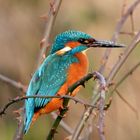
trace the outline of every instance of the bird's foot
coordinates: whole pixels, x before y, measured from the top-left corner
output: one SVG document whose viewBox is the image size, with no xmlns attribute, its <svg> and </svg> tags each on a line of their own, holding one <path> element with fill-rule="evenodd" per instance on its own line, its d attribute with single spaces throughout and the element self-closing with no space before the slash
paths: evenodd
<svg viewBox="0 0 140 140">
<path fill-rule="evenodd" d="M 106 105 L 105 103 L 104 110 L 108 110 L 108 109 L 110 106 L 112 102 L 112 98 L 111 97 L 109 101 Z"/>
<path fill-rule="evenodd" d="M 57 113 L 59 117 L 60 115 L 61 118 L 65 118 L 66 116 L 66 114 L 62 115 L 61 116 L 61 112 L 62 110 L 67 112 L 69 110 L 69 106 L 63 107 L 65 106 L 61 106 L 59 109 L 59 112 Z"/>
<path fill-rule="evenodd" d="M 59 112 L 61 112 L 61 110 L 65 110 L 68 111 L 69 110 L 69 106 L 65 106 L 64 108 L 63 104 L 59 109 Z"/>
</svg>

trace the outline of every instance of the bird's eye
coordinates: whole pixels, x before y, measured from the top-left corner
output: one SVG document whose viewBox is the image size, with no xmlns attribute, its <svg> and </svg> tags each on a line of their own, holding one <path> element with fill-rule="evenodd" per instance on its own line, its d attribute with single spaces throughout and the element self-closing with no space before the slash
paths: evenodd
<svg viewBox="0 0 140 140">
<path fill-rule="evenodd" d="M 77 41 L 80 42 L 82 44 L 88 44 L 89 42 L 89 40 L 81 38 Z"/>
</svg>

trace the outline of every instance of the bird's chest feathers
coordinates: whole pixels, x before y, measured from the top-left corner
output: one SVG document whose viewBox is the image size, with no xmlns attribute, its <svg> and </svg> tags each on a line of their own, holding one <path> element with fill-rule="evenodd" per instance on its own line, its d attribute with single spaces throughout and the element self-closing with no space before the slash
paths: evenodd
<svg viewBox="0 0 140 140">
<path fill-rule="evenodd" d="M 68 74 L 67 78 L 68 86 L 69 86 L 74 83 L 78 80 L 82 78 L 82 77 L 86 75 L 88 68 L 88 62 L 86 54 L 83 52 L 78 52 L 80 53 L 76 53 L 74 56 L 78 59 L 78 63 L 73 63 L 69 66 L 68 70 Z M 80 45 L 80 43 L 78 42 L 71 42 L 73 41 L 69 42 L 66 44 L 64 45 L 69 47 L 71 48 L 74 48 Z"/>
<path fill-rule="evenodd" d="M 68 69 L 68 77 L 67 79 L 69 86 L 74 83 L 80 79 L 84 76 L 86 75 L 88 68 L 88 62 L 86 54 L 85 54 L 82 52 L 78 53 L 76 53 L 75 56 L 78 60 L 78 63 L 72 63 Z"/>
</svg>

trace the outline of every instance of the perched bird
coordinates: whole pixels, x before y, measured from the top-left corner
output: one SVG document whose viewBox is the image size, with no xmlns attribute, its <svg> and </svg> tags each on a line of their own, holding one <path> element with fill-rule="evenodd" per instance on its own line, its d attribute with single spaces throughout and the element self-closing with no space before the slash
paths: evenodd
<svg viewBox="0 0 140 140">
<path fill-rule="evenodd" d="M 105 47 L 109 48 L 114 47 L 122 47 L 122 45 L 118 44 L 114 44 L 113 42 L 107 41 L 97 40 L 95 39 L 91 36 L 85 33 L 78 31 L 73 30 L 69 30 L 64 32 L 57 35 L 51 48 L 50 54 L 48 56 L 34 74 L 30 82 L 27 92 L 26 96 L 35 95 L 52 95 L 50 96 L 57 95 L 64 95 L 67 91 L 69 86 L 70 86 L 80 79 L 84 76 L 86 75 L 88 68 L 88 60 L 86 55 L 83 51 L 89 49 L 87 48 L 96 47 Z M 63 99 L 53 98 L 54 99 L 46 98 L 28 98 L 25 102 L 25 115 L 24 128 L 24 132 L 25 134 L 28 130 L 32 122 L 33 122 L 37 119 L 39 115 L 49 113 L 62 107 L 62 105 Z M 79 89 L 79 87 L 73 91 L 72 96 L 75 96 Z"/>
</svg>

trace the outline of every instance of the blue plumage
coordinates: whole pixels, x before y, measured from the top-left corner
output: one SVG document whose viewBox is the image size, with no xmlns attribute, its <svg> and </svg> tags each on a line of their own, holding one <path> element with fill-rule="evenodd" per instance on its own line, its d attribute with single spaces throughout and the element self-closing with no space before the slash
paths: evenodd
<svg viewBox="0 0 140 140">
<path fill-rule="evenodd" d="M 42 96 L 46 95 L 50 95 L 52 96 L 56 94 L 60 88 L 65 82 L 67 77 L 67 70 L 70 65 L 70 64 L 79 62 L 78 61 L 77 59 L 73 54 L 80 52 L 86 49 L 87 47 L 83 45 L 75 48 L 66 53 L 63 54 L 63 56 L 57 54 L 56 52 L 61 49 L 64 48 L 66 43 L 70 41 L 76 41 L 80 38 L 84 38 L 87 39 L 92 37 L 82 32 L 77 31 L 69 30 L 58 35 L 55 39 L 51 49 L 50 54 L 44 61 L 37 71 L 34 74 L 30 82 L 27 92 L 26 96 L 35 95 L 42 95 Z M 25 134 L 27 132 L 30 126 L 35 110 L 38 108 L 44 107 L 51 99 L 41 98 L 30 98 L 25 101 L 25 108 L 26 114 L 24 124 L 25 125 L 24 130 Z"/>
<path fill-rule="evenodd" d="M 64 83 L 66 80 L 67 72 L 66 72 L 68 68 L 71 63 L 78 62 L 77 58 L 71 55 L 67 54 L 62 56 L 58 56 L 57 54 L 52 54 L 48 56 L 40 67 L 35 73 L 32 78 L 27 91 L 27 96 L 32 95 L 51 95 L 51 96 L 55 95 L 60 88 Z M 43 98 L 30 99 L 32 98 L 25 100 L 26 113 L 24 133 L 25 131 L 25 134 L 28 130 L 30 126 L 34 112 L 35 109 L 43 107 L 51 100 L 48 98 L 49 99 Z"/>
<path fill-rule="evenodd" d="M 88 39 L 93 37 L 91 37 L 91 36 L 83 32 L 73 30 L 69 30 L 67 31 L 66 31 L 62 33 L 61 33 L 58 35 L 57 36 L 54 41 L 54 44 L 52 46 L 50 54 L 51 52 L 51 54 L 63 48 L 66 43 L 70 41 L 76 41 L 80 38 Z"/>
</svg>

